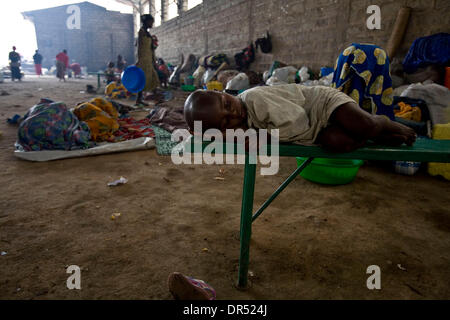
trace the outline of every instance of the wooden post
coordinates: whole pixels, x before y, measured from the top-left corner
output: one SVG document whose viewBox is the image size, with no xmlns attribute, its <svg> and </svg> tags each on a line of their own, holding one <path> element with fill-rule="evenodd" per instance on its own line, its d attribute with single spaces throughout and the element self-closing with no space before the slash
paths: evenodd
<svg viewBox="0 0 450 320">
<path fill-rule="evenodd" d="M 409 20 L 411 12 L 411 8 L 407 7 L 402 7 L 398 13 L 396 21 L 390 38 L 387 45 L 386 50 L 388 56 L 391 61 L 395 56 L 403 40 Z"/>
</svg>

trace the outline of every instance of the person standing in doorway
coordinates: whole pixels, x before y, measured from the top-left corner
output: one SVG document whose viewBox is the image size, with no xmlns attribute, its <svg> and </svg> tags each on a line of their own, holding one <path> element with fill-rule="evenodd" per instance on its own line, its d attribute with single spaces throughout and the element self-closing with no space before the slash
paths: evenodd
<svg viewBox="0 0 450 320">
<path fill-rule="evenodd" d="M 141 27 L 139 31 L 137 44 L 138 50 L 138 60 L 136 66 L 142 69 L 145 73 L 146 81 L 145 88 L 140 92 L 138 94 L 136 102 L 137 105 L 141 104 L 146 105 L 143 101 L 143 91 L 152 92 L 156 93 L 156 89 L 159 85 L 159 78 L 157 73 L 155 69 L 155 52 L 156 47 L 152 36 L 149 31 L 153 26 L 154 20 L 153 16 L 149 14 L 141 15 Z"/>
<path fill-rule="evenodd" d="M 20 68 L 21 64 L 21 59 L 20 55 L 17 51 L 16 53 L 16 48 L 17 47 L 13 46 L 13 51 L 10 52 L 9 55 L 10 64 L 11 76 L 12 81 L 16 81 L 14 80 L 16 79 L 20 81 L 22 77 Z"/>
<path fill-rule="evenodd" d="M 56 57 L 56 58 L 57 78 L 61 81 L 62 79 L 65 83 L 66 80 L 65 79 L 66 68 L 67 69 L 69 65 L 69 58 L 67 54 L 67 50 L 64 49 L 62 53 L 61 51 Z"/>
<path fill-rule="evenodd" d="M 35 71 L 37 76 L 41 76 L 42 74 L 42 64 L 43 56 L 38 52 L 40 51 L 36 50 L 34 55 L 33 58 L 35 66 Z"/>
</svg>

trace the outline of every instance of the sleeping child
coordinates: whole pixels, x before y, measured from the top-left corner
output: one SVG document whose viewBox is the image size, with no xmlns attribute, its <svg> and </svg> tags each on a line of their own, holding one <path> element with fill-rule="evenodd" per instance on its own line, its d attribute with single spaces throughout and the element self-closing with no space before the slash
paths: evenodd
<svg viewBox="0 0 450 320">
<path fill-rule="evenodd" d="M 318 145 L 332 152 L 350 152 L 363 147 L 368 140 L 388 146 L 413 145 L 417 137 L 414 130 L 380 115 L 373 115 L 360 108 L 353 99 L 336 89 L 321 86 L 309 87 L 296 84 L 288 84 L 270 87 L 257 87 L 246 91 L 236 97 L 228 94 L 214 91 L 197 91 L 191 94 L 185 102 L 184 113 L 186 121 L 191 130 L 194 131 L 194 121 L 201 121 L 203 130 L 217 129 L 225 133 L 226 129 L 279 129 L 279 142 L 307 145 Z"/>
</svg>

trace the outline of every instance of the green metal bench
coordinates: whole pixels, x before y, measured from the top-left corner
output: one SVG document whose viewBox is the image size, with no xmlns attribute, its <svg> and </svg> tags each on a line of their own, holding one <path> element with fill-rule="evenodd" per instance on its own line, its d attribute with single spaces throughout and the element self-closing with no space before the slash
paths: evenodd
<svg viewBox="0 0 450 320">
<path fill-rule="evenodd" d="M 245 164 L 240 227 L 240 253 L 238 279 L 237 287 L 242 288 L 246 288 L 248 283 L 248 272 L 251 234 L 252 224 L 289 184 L 311 163 L 314 158 L 352 159 L 369 160 L 392 161 L 434 162 L 443 163 L 450 163 L 450 140 L 437 140 L 419 139 L 413 147 L 401 146 L 403 147 L 383 147 L 374 145 L 359 149 L 353 152 L 342 154 L 330 153 L 319 147 L 304 146 L 288 144 L 280 144 L 279 149 L 279 157 L 307 157 L 308 159 L 299 167 L 282 183 L 262 206 L 253 214 L 254 191 L 255 189 L 256 167 L 255 161 L 250 161 L 255 155 L 245 154 Z M 203 151 L 206 146 L 212 142 L 204 142 L 200 144 L 192 140 L 191 147 L 194 152 Z M 233 144 L 232 149 L 234 154 L 240 154 L 237 146 Z M 227 154 L 226 144 L 222 144 L 224 150 L 220 150 L 223 154 Z M 266 150 L 268 155 L 270 155 L 270 144 Z"/>
<path fill-rule="evenodd" d="M 101 77 L 105 77 L 105 75 L 103 71 L 99 71 L 101 72 L 88 72 L 88 75 L 91 75 L 95 76 L 96 74 L 97 78 L 97 90 L 100 89 L 101 85 Z M 122 75 L 117 73 L 115 75 L 119 77 Z"/>
</svg>

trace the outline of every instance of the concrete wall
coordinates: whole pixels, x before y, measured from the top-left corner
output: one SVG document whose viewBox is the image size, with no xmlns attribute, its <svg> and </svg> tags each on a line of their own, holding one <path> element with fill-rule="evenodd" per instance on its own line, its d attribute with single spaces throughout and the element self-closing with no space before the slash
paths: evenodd
<svg viewBox="0 0 450 320">
<path fill-rule="evenodd" d="M 25 16 L 34 22 L 39 50 L 44 57 L 43 66 L 49 68 L 55 64 L 55 56 L 64 49 L 68 49 L 68 54 L 71 62 L 74 60 L 83 66 L 87 66 L 89 71 L 105 70 L 108 61 L 117 61 L 117 55 L 121 54 L 130 64 L 134 63 L 133 15 L 129 14 L 122 14 L 118 12 L 108 11 L 104 8 L 92 4 L 88 2 L 77 4 L 80 8 L 81 28 L 69 30 L 65 24 L 70 14 L 66 13 L 68 5 L 23 13 Z"/>
<path fill-rule="evenodd" d="M 252 70 L 263 71 L 269 68 L 274 59 L 297 66 L 306 65 L 316 70 L 323 66 L 333 66 L 338 55 L 347 46 L 353 42 L 371 43 L 385 47 L 391 34 L 398 11 L 403 6 L 410 6 L 413 10 L 406 36 L 398 56 L 404 56 L 415 38 L 441 32 L 450 32 L 450 21 L 449 16 L 450 0 L 296 0 L 204 0 L 203 4 L 184 13 L 178 17 L 164 23 L 151 31 L 159 37 L 159 47 L 155 53 L 169 62 L 178 63 L 179 53 L 200 55 L 224 52 L 232 59 L 235 53 L 246 47 L 249 43 L 264 35 L 266 29 L 272 34 L 274 48 L 271 54 L 258 53 Z M 380 30 L 367 30 L 366 21 L 369 16 L 366 12 L 369 5 L 379 5 L 381 9 L 382 25 Z"/>
</svg>

